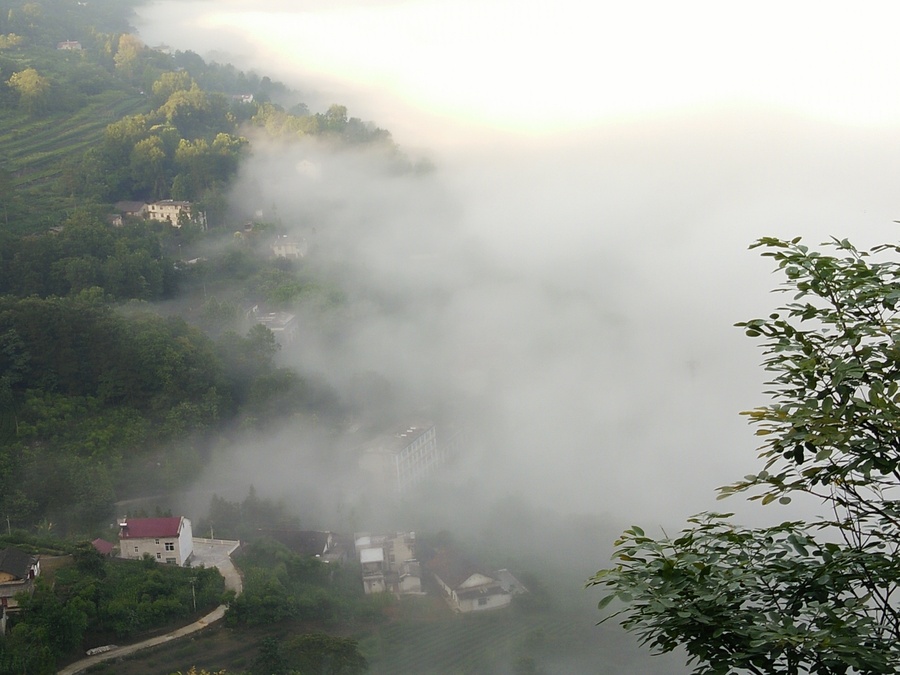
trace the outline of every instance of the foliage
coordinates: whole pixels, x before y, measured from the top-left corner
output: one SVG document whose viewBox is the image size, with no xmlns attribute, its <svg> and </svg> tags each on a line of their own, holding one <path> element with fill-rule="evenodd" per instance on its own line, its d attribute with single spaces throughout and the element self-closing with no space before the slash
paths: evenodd
<svg viewBox="0 0 900 675">
<path fill-rule="evenodd" d="M 290 515 L 284 504 L 258 497 L 255 488 L 251 486 L 247 496 L 242 502 L 231 502 L 217 495 L 212 496 L 207 519 L 199 521 L 195 531 L 200 532 L 210 531 L 211 538 L 215 535 L 219 538 L 253 541 L 261 539 L 261 531 L 274 529 L 299 530 L 299 520 L 294 516 Z"/>
<path fill-rule="evenodd" d="M 220 602 L 224 592 L 224 580 L 215 568 L 184 568 L 132 561 L 111 560 L 98 555 L 87 542 L 74 547 L 74 565 L 58 569 L 51 584 L 44 575 L 36 578 L 34 594 L 19 596 L 21 611 L 11 618 L 11 631 L 0 643 L 0 672 L 54 673 L 58 659 L 80 652 L 83 644 L 111 634 L 121 639 L 189 617 L 193 614 L 194 596 L 199 611 L 206 611 Z"/>
<path fill-rule="evenodd" d="M 371 620 L 385 609 L 381 599 L 363 595 L 357 566 L 324 563 L 313 557 L 294 554 L 278 542 L 263 538 L 244 547 L 235 562 L 243 572 L 243 592 L 230 604 L 226 619 L 230 624 L 254 626 L 278 624 L 286 620 L 314 621 L 327 626 L 344 625 L 355 620 Z"/>
<path fill-rule="evenodd" d="M 790 301 L 769 317 L 740 323 L 750 337 L 762 337 L 766 370 L 772 374 L 769 405 L 745 413 L 763 440 L 760 452 L 766 468 L 721 490 L 722 497 L 751 490 L 761 503 L 789 502 L 793 493 L 809 494 L 826 506 L 816 523 L 788 522 L 770 528 L 742 528 L 715 514 L 697 516 L 678 538 L 655 541 L 634 526 L 617 542 L 616 567 L 598 572 L 590 581 L 612 592 L 601 601 L 601 608 L 616 598 L 627 603 L 622 624 L 655 649 L 666 652 L 683 645 L 699 673 L 730 672 L 737 667 L 755 673 L 900 673 L 900 615 L 893 598 L 900 582 L 900 452 L 900 387 L 898 383 L 900 262 L 883 256 L 900 252 L 893 244 L 862 252 L 843 239 L 829 242 L 837 255 L 811 250 L 799 242 L 765 238 L 756 243 L 787 278 L 780 290 L 790 294 Z"/>
<path fill-rule="evenodd" d="M 38 114 L 44 111 L 47 104 L 47 100 L 51 87 L 51 83 L 47 78 L 42 76 L 33 68 L 29 68 L 12 74 L 8 81 L 8 85 L 18 93 L 21 106 L 30 114 Z"/>
</svg>

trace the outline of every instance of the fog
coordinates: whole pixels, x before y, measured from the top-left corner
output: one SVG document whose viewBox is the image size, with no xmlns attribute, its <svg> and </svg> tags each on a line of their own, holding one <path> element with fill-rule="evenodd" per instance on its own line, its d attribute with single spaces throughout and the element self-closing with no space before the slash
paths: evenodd
<svg viewBox="0 0 900 675">
<path fill-rule="evenodd" d="M 328 320 L 300 305 L 301 337 L 279 357 L 300 372 L 318 373 L 343 394 L 362 373 L 384 378 L 397 408 L 448 416 L 470 429 L 469 449 L 423 497 L 382 512 L 309 457 L 314 440 L 287 423 L 268 438 L 224 449 L 200 482 L 202 489 L 244 493 L 249 483 L 265 494 L 296 500 L 309 527 L 379 526 L 407 510 L 407 523 L 455 528 L 525 549 L 549 529 L 579 525 L 584 545 L 557 552 L 558 558 L 598 555 L 572 564 L 589 572 L 605 564 L 610 532 L 631 522 L 676 529 L 694 512 L 719 508 L 713 489 L 756 469 L 754 436 L 738 412 L 765 403 L 759 350 L 733 323 L 769 313 L 779 302 L 769 264 L 746 247 L 760 236 L 802 237 L 814 244 L 838 235 L 865 247 L 893 239 L 900 210 L 896 189 L 900 158 L 896 65 L 886 62 L 879 33 L 889 22 L 874 9 L 866 22 L 818 10 L 767 16 L 765 5 L 751 18 L 696 2 L 647 23 L 650 36 L 640 32 L 639 12 L 663 10 L 652 2 L 621 12 L 601 4 L 592 16 L 575 16 L 569 3 L 542 30 L 540 2 L 515 15 L 500 1 L 462 7 L 446 24 L 427 23 L 437 5 L 427 2 L 180 2 L 140 9 L 138 31 L 150 46 L 161 43 L 276 77 L 299 91 L 315 113 L 336 102 L 348 105 L 350 114 L 387 128 L 409 158 L 427 157 L 436 169 L 427 174 L 389 172 L 378 153 L 334 151 L 314 141 L 279 147 L 258 138 L 232 194 L 235 210 L 260 208 L 311 241 L 313 263 L 349 294 L 351 311 Z M 735 497 L 724 506 L 755 522 L 788 517 L 781 507 L 744 506 Z M 509 509 L 522 513 L 517 533 Z M 565 548 L 562 538 L 541 539 Z"/>
</svg>

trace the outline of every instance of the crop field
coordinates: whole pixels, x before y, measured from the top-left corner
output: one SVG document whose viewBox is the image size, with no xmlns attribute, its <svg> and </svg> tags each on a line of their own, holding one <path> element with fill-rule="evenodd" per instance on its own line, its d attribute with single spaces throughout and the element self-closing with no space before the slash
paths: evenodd
<svg viewBox="0 0 900 675">
<path fill-rule="evenodd" d="M 86 106 L 71 114 L 32 118 L 20 114 L 12 115 L 0 120 L 0 155 L 4 160 L 3 168 L 13 174 L 13 184 L 23 189 L 54 178 L 60 174 L 62 160 L 82 154 L 101 138 L 106 126 L 124 116 L 140 112 L 148 107 L 146 98 L 112 89 L 92 98 Z"/>
</svg>

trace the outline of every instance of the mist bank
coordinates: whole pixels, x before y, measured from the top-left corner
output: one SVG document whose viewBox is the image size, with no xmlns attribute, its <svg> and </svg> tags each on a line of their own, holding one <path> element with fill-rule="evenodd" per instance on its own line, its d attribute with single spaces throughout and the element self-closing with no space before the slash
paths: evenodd
<svg viewBox="0 0 900 675">
<path fill-rule="evenodd" d="M 258 34 L 226 31 L 206 3 L 178 4 L 184 34 L 171 26 L 171 4 L 161 3 L 141 11 L 140 31 L 151 45 L 161 34 L 172 47 L 231 54 L 239 67 L 266 68 L 315 101 L 348 103 L 350 114 L 373 120 L 418 149 L 431 143 L 435 172 L 423 175 L 384 171 L 384 159 L 367 152 L 339 152 L 311 140 L 288 145 L 257 141 L 231 196 L 235 211 L 262 211 L 313 244 L 309 262 L 348 294 L 348 311 L 325 318 L 298 306 L 302 337 L 280 357 L 300 371 L 321 373 L 341 393 L 361 373 L 373 373 L 388 383 L 397 407 L 449 410 L 472 428 L 472 446 L 444 479 L 472 504 L 490 504 L 509 497 L 562 514 L 595 514 L 615 523 L 629 521 L 677 527 L 688 514 L 715 506 L 713 489 L 755 468 L 755 439 L 737 412 L 764 402 L 760 353 L 732 324 L 771 311 L 781 298 L 770 295 L 769 265 L 746 247 L 759 236 L 803 236 L 813 244 L 835 234 L 865 246 L 892 239 L 898 208 L 891 181 L 900 167 L 897 125 L 838 125 L 761 103 L 727 103 L 671 109 L 538 134 L 474 126 L 419 107 L 372 82 L 345 82 L 331 76 L 328 64 L 266 53 Z M 287 427 L 269 439 L 224 451 L 202 480 L 204 486 L 251 483 L 274 494 L 294 495 L 307 485 L 323 521 L 355 500 L 355 489 L 304 470 L 304 457 L 312 451 Z M 746 507 L 754 519 L 784 518 L 784 511 Z"/>
</svg>

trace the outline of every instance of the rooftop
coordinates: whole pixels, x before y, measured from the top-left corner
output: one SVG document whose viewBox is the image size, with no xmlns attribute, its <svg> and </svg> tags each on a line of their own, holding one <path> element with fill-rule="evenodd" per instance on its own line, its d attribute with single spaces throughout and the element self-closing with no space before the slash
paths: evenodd
<svg viewBox="0 0 900 675">
<path fill-rule="evenodd" d="M 181 528 L 183 517 L 165 517 L 158 518 L 127 519 L 121 523 L 120 539 L 149 538 L 173 538 L 178 536 Z"/>
</svg>

